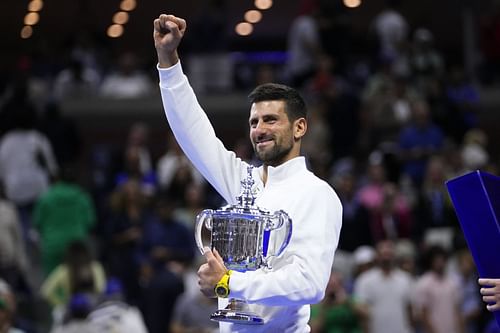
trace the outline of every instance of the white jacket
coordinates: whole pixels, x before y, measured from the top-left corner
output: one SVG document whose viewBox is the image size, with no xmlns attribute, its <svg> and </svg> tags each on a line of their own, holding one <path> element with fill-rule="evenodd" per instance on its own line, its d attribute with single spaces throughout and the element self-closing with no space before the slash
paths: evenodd
<svg viewBox="0 0 500 333">
<path fill-rule="evenodd" d="M 249 326 L 220 323 L 220 332 L 309 332 L 310 304 L 319 302 L 323 297 L 330 274 L 334 255 L 338 242 L 341 226 L 342 207 L 339 199 L 331 187 L 307 170 L 304 157 L 297 157 L 277 167 L 268 167 L 268 177 L 265 186 L 262 180 L 262 167 L 254 168 L 254 178 L 257 195 L 256 203 L 259 207 L 273 212 L 281 209 L 288 213 L 293 222 L 293 233 L 289 244 L 284 253 L 272 262 L 273 269 L 270 271 L 263 269 L 243 273 L 235 272 L 230 277 L 230 297 L 245 299 L 250 305 L 250 309 L 264 317 L 265 324 L 261 326 Z M 225 148 L 223 144 L 216 136 L 208 118 L 198 103 L 179 62 L 168 69 L 159 69 L 161 93 L 166 116 L 177 140 L 181 147 L 196 167 L 229 204 L 234 204 L 241 189 L 240 181 L 246 177 L 247 164 Z M 219 306 L 224 306 L 227 301 L 220 299 Z"/>
</svg>

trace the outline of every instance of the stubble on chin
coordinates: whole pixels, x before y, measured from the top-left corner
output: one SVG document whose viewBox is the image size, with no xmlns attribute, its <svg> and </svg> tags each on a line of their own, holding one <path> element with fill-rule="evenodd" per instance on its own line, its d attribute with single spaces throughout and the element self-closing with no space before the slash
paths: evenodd
<svg viewBox="0 0 500 333">
<path fill-rule="evenodd" d="M 286 156 L 292 148 L 284 148 L 280 146 L 274 145 L 271 149 L 262 151 L 258 151 L 256 145 L 254 145 L 254 151 L 257 157 L 263 164 L 275 167 L 281 164 Z"/>
</svg>

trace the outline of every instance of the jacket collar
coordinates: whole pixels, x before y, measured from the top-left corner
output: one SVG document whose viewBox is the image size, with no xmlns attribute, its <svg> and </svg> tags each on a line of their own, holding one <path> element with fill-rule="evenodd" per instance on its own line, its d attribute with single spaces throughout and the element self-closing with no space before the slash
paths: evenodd
<svg viewBox="0 0 500 333">
<path fill-rule="evenodd" d="M 267 184 L 280 182 L 288 179 L 298 173 L 307 170 L 306 164 L 304 156 L 299 156 L 289 160 L 282 164 L 276 167 L 268 166 L 268 171 Z M 259 171 L 262 176 L 263 170 L 262 165 Z"/>
</svg>

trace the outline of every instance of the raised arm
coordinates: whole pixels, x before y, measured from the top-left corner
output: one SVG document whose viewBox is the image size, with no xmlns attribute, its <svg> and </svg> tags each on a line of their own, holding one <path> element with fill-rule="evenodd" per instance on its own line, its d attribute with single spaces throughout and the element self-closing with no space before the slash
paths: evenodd
<svg viewBox="0 0 500 333">
<path fill-rule="evenodd" d="M 240 190 L 240 181 L 244 174 L 244 163 L 232 152 L 228 151 L 216 136 L 213 128 L 207 116 L 199 104 L 186 76 L 183 74 L 177 50 L 179 44 L 183 37 L 186 30 L 186 23 L 183 19 L 170 15 L 161 14 L 154 22 L 154 28 L 153 37 L 158 56 L 158 67 L 160 79 L 160 87 L 165 114 L 176 139 L 184 152 L 200 172 L 224 198 L 229 203 L 233 203 Z"/>
</svg>

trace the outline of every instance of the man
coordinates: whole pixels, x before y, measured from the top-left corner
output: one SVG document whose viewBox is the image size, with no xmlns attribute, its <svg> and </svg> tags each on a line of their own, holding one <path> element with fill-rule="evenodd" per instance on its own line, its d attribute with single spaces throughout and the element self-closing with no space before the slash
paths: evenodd
<svg viewBox="0 0 500 333">
<path fill-rule="evenodd" d="M 359 275 L 354 284 L 354 297 L 361 303 L 368 307 L 369 314 L 368 331 L 372 333 L 412 333 L 413 317 L 412 319 L 411 298 L 414 281 L 408 273 L 401 270 L 395 266 L 395 249 L 392 240 L 381 240 L 376 244 L 377 258 L 377 266 L 370 269 Z"/>
<path fill-rule="evenodd" d="M 289 87 L 273 84 L 256 87 L 250 96 L 252 104 L 249 118 L 250 138 L 257 156 L 263 163 L 261 167 L 253 169 L 257 205 L 270 211 L 283 210 L 292 218 L 294 228 L 290 243 L 283 254 L 272 262 L 273 270 L 262 269 L 244 272 L 233 272 L 230 276 L 219 254 L 205 247 L 206 264 L 201 266 L 198 272 L 200 289 L 208 297 L 216 296 L 214 289 L 218 283 L 225 283 L 229 290 L 227 297 L 244 299 L 249 303 L 250 309 L 263 317 L 265 323 L 261 326 L 249 326 L 226 323 L 220 323 L 220 332 L 309 332 L 310 305 L 323 299 L 340 233 L 342 210 L 340 201 L 331 187 L 307 170 L 304 157 L 300 156 L 301 139 L 307 131 L 306 110 L 304 102 L 298 93 Z M 241 189 L 240 181 L 245 178 L 248 165 L 231 152 L 227 151 L 216 135 L 206 115 L 199 105 L 180 64 L 177 48 L 186 31 L 186 21 L 175 16 L 162 14 L 154 23 L 154 40 L 158 55 L 158 66 L 163 103 L 166 115 L 176 139 L 183 150 L 197 168 L 229 204 L 234 204 Z M 220 298 L 219 306 L 227 305 L 227 298 Z"/>
</svg>

